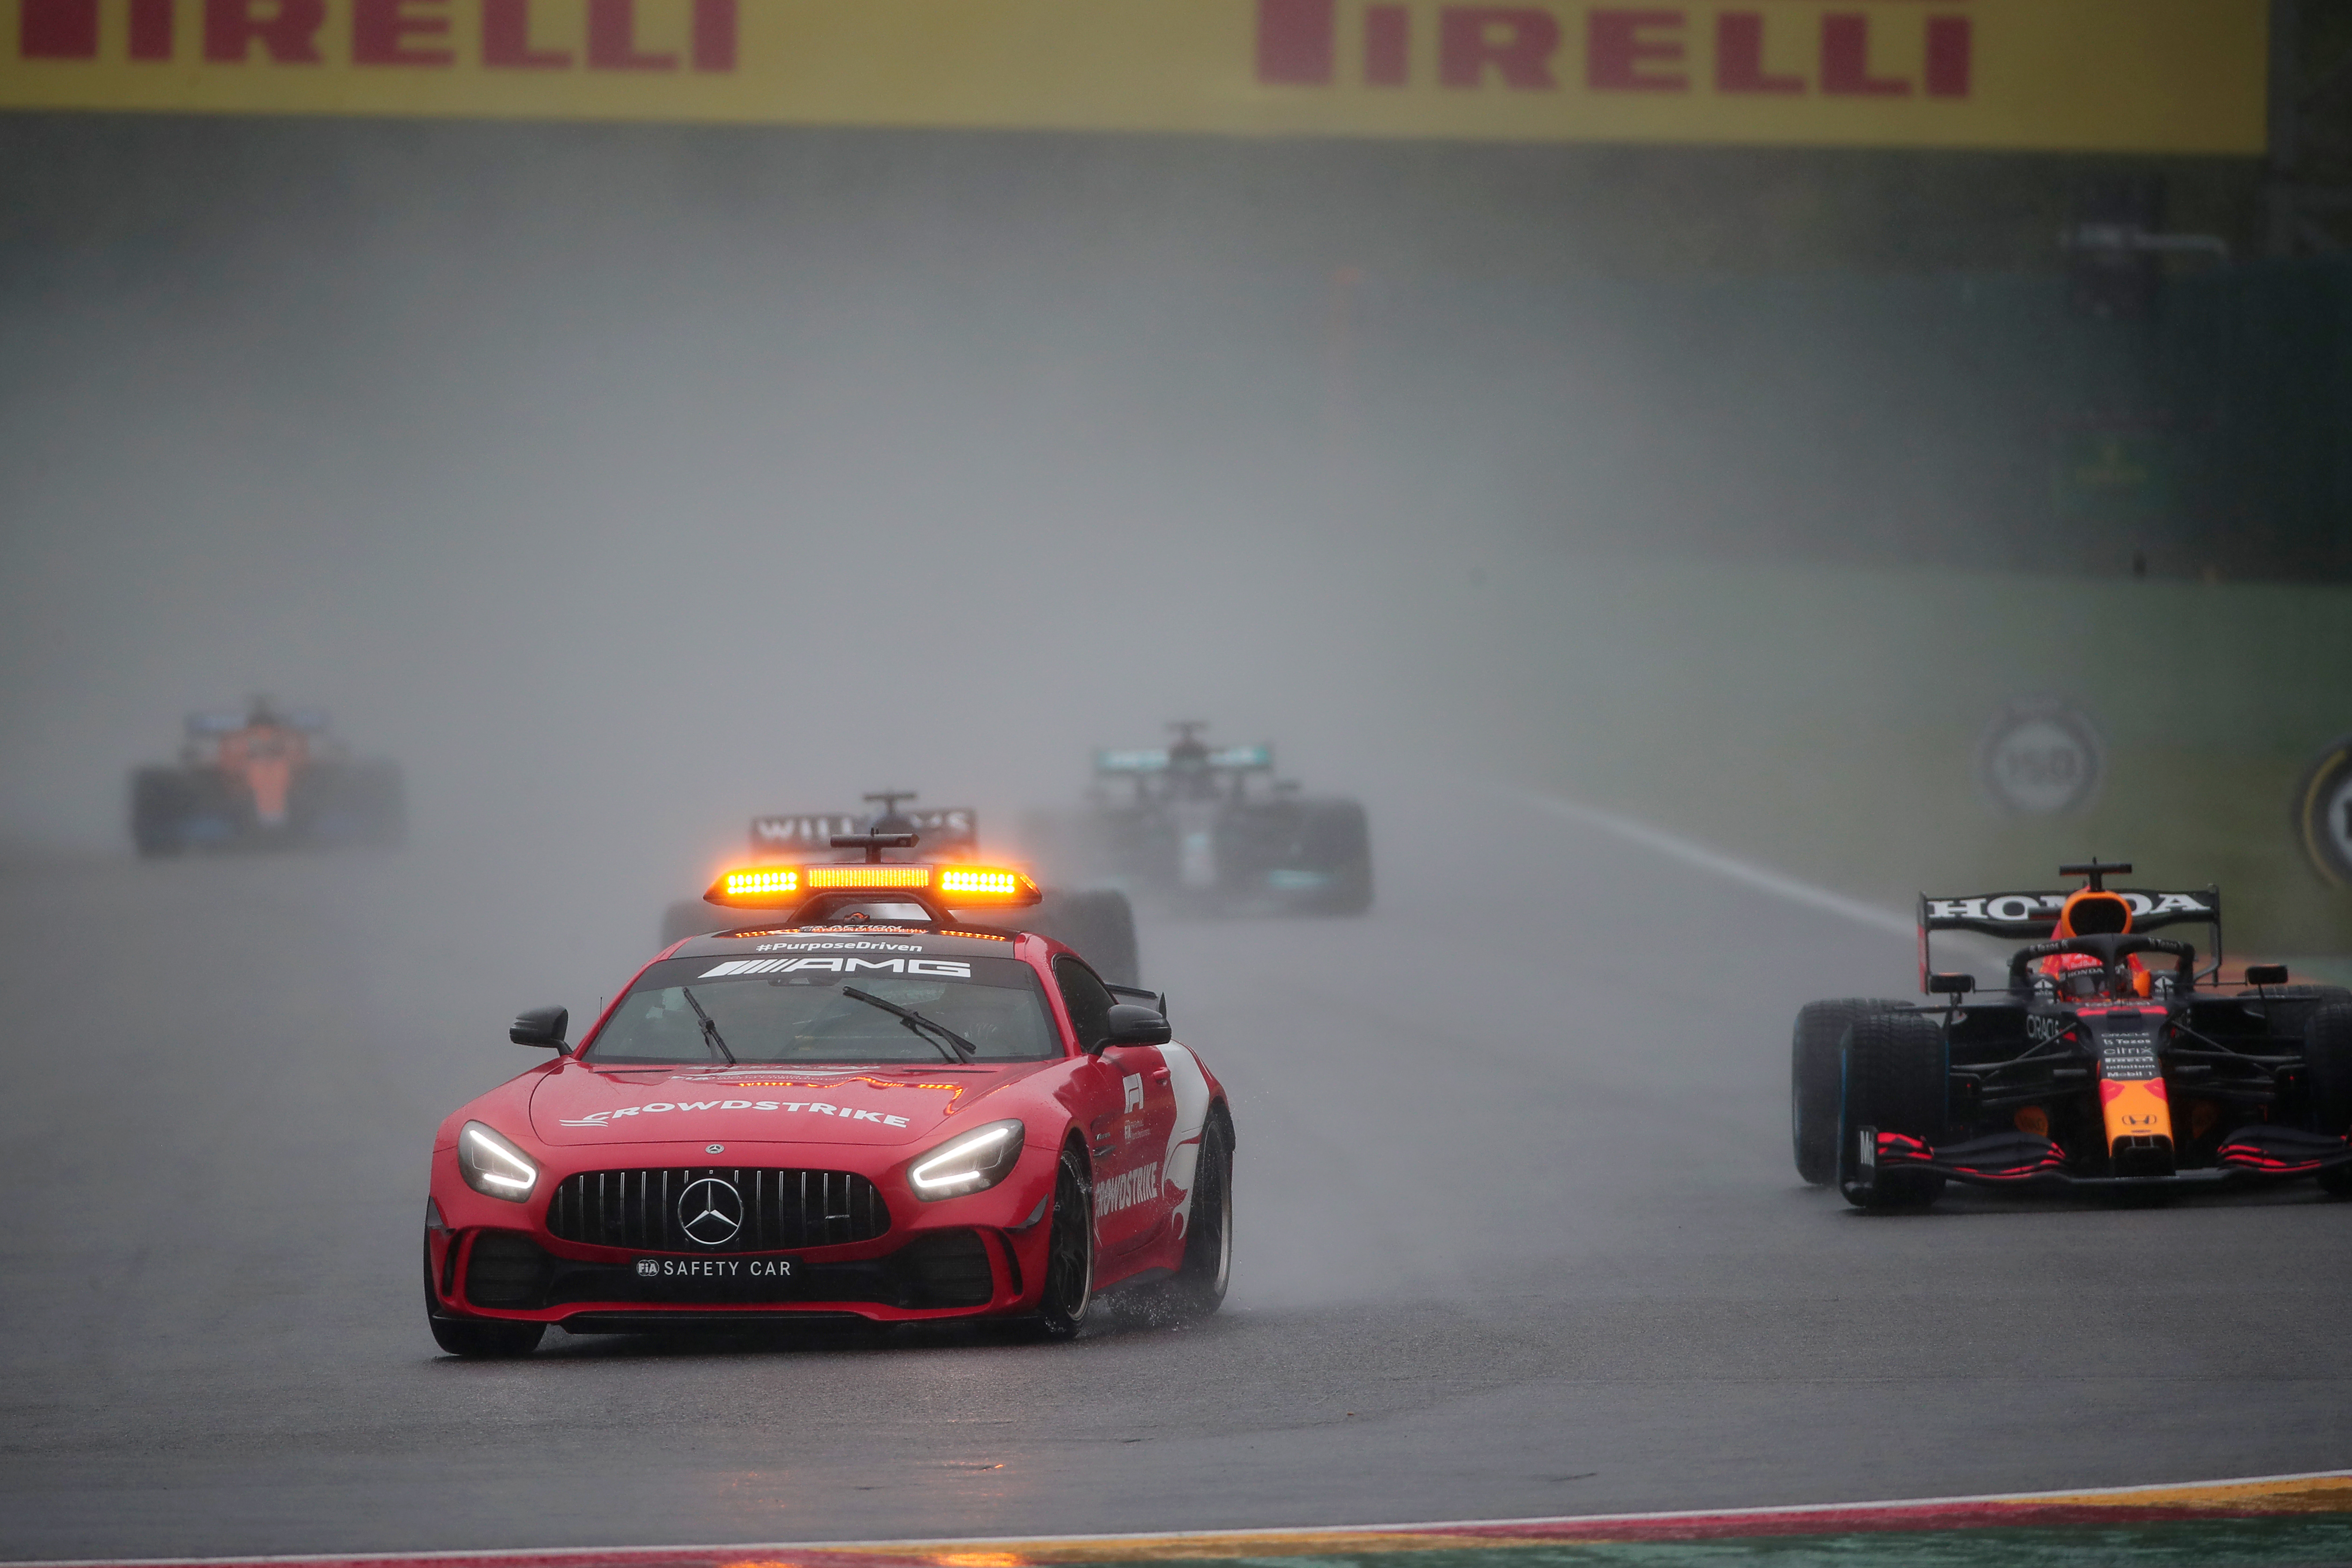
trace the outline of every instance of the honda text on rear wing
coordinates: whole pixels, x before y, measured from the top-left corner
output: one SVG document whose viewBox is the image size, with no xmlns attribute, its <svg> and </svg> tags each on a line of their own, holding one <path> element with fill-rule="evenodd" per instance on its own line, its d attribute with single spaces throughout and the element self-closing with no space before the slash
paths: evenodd
<svg viewBox="0 0 2352 1568">
<path fill-rule="evenodd" d="M 1917 909 L 1922 992 L 1934 970 L 1931 945 L 1933 932 L 1966 931 L 2019 942 L 2051 941 L 2070 892 L 2035 890 L 1947 897 L 1920 894 Z M 2210 963 L 2204 975 L 2209 981 L 2218 973 L 2222 956 L 2221 902 L 2218 886 L 2200 889 L 2103 889 L 2121 898 L 2131 910 L 2133 931 L 2142 932 L 2187 923 L 2211 927 Z"/>
</svg>

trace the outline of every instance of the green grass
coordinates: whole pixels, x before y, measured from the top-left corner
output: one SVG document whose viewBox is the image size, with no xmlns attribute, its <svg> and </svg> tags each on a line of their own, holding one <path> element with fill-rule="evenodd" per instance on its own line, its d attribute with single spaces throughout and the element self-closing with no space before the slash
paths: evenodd
<svg viewBox="0 0 2352 1568">
<path fill-rule="evenodd" d="M 1906 910 L 1914 894 L 2059 885 L 2056 865 L 2093 855 L 2133 861 L 2136 883 L 2223 888 L 2230 950 L 2269 956 L 2352 955 L 2352 891 L 2327 885 L 2307 863 L 2289 823 L 2295 784 L 2326 742 L 2352 730 L 2352 589 L 2053 580 L 1981 574 L 1773 570 L 1614 563 L 1516 576 L 1490 657 L 1542 649 L 1505 672 L 1518 724 L 1507 752 L 1521 776 L 1859 896 Z M 1982 794 L 1974 767 L 1979 735 L 2005 703 L 2041 694 L 2062 694 L 2093 714 L 2108 744 L 2105 784 L 2088 807 L 2062 817 L 2012 816 Z"/>
</svg>

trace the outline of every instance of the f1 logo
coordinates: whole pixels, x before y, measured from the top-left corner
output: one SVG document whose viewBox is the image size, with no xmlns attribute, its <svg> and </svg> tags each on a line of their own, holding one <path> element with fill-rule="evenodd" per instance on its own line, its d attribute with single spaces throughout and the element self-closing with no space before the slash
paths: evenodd
<svg viewBox="0 0 2352 1568">
<path fill-rule="evenodd" d="M 1145 1100 L 1142 1076 L 1138 1074 L 1124 1076 L 1125 1111 L 1133 1111 L 1142 1109 Z"/>
</svg>

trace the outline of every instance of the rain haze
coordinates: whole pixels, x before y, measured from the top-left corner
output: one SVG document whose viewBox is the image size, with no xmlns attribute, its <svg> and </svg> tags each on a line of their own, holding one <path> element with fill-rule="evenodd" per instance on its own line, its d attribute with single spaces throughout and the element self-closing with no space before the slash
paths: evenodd
<svg viewBox="0 0 2352 1568">
<path fill-rule="evenodd" d="M 2307 1184 L 2139 1208 L 1954 1189 L 1933 1215 L 1864 1215 L 1790 1170 L 1790 1020 L 1814 997 L 1916 997 L 1916 893 L 2053 887 L 2062 860 L 2133 858 L 2138 885 L 2230 889 L 2232 962 L 2286 962 L 2300 983 L 2352 983 L 2352 874 L 2290 820 L 2316 762 L 2352 728 L 2352 490 L 2342 456 L 2352 277 L 2335 241 L 2268 245 L 2262 157 L 153 115 L 9 111 L 0 122 L 0 1168 L 28 1202 L 0 1244 L 0 1556 L 26 1560 L 1275 1528 L 1864 1500 L 2317 1471 L 2343 1459 L 2342 1217 Z M 581 1027 L 660 947 L 662 910 L 746 856 L 745 823 L 764 811 L 847 811 L 883 788 L 977 808 L 983 850 L 1060 883 L 1103 879 L 1069 848 L 1101 747 L 1160 747 L 1185 719 L 1222 743 L 1270 742 L 1280 777 L 1364 805 L 1378 872 L 1369 913 L 1222 912 L 1137 892 L 1140 977 L 1232 1096 L 1235 1252 L 1223 1310 L 1180 1329 L 1115 1310 L 1067 1345 L 969 1330 L 709 1338 L 557 1334 L 513 1364 L 439 1356 L 417 1307 L 417 1218 L 442 1119 L 541 1058 L 501 1032 L 518 1008 L 561 1003 Z M 260 697 L 325 710 L 353 753 L 398 763 L 408 805 L 400 847 L 140 858 L 127 830 L 130 774 L 178 754 L 185 718 Z M 2166 193 L 2161 226 L 2221 245 L 2166 254 L 2151 314 L 2095 310 L 2054 234 L 2133 180 Z M 2091 780 L 2050 804 L 2003 792 L 2001 734 L 2019 712 L 2075 728 Z M 2039 1313 L 2087 1331 L 1990 1355 L 1979 1327 Z M 2210 1336 L 2261 1302 L 2263 1346 Z"/>
</svg>

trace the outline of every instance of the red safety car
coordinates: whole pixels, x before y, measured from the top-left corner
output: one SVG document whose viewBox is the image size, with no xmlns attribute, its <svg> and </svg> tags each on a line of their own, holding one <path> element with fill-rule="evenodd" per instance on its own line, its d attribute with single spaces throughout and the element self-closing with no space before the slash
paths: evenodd
<svg viewBox="0 0 2352 1568">
<path fill-rule="evenodd" d="M 1230 1269 L 1233 1127 L 1223 1089 L 1193 1051 L 1171 1040 L 1163 997 L 1105 984 L 1076 953 L 1048 938 L 974 921 L 975 912 L 1034 904 L 1039 890 L 1024 874 L 998 868 L 880 860 L 903 836 L 845 836 L 867 864 L 757 867 L 721 875 L 706 897 L 723 907 L 772 911 L 749 925 L 675 943 L 637 973 L 576 1046 L 565 1043 L 565 1010 L 542 1008 L 517 1018 L 510 1038 L 556 1055 L 450 1115 L 435 1139 L 423 1253 L 429 1327 L 442 1349 L 464 1356 L 527 1355 L 551 1324 L 591 1334 L 830 1317 L 888 1322 L 964 1318 L 1016 1320 L 1048 1338 L 1076 1334 L 1101 1291 L 1138 1291 L 1177 1319 L 1215 1311 Z"/>
</svg>

